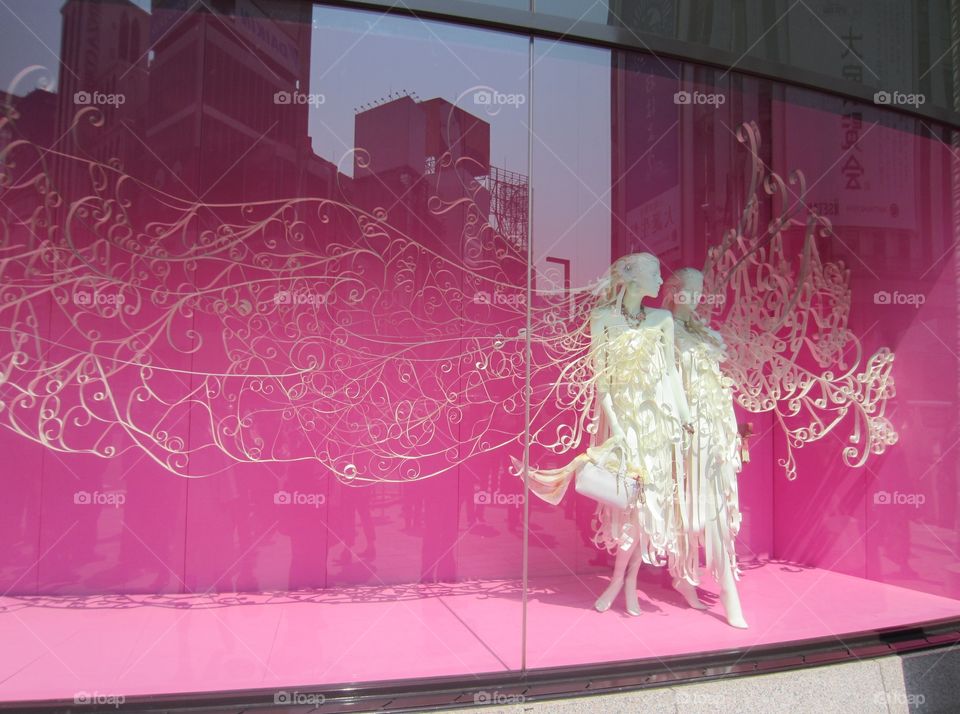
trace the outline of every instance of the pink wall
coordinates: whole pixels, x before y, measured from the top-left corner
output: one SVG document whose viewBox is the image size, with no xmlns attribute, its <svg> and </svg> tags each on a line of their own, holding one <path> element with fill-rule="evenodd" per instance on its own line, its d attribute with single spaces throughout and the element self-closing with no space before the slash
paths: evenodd
<svg viewBox="0 0 960 714">
<path fill-rule="evenodd" d="M 843 260 L 851 271 L 853 296 L 849 326 L 862 337 L 865 355 L 884 345 L 895 351 L 896 394 L 889 416 L 900 437 L 897 445 L 857 470 L 848 469 L 839 459 L 840 442 L 834 434 L 799 451 L 799 477 L 795 482 L 775 479 L 774 554 L 783 559 L 938 594 L 957 596 L 957 462 L 955 417 L 957 412 L 957 303 L 956 258 L 948 215 L 949 148 L 918 123 L 876 109 L 798 92 L 787 94 L 793 101 L 775 107 L 779 169 L 788 161 L 805 171 L 813 187 L 810 200 L 834 207 L 835 238 L 827 243 L 825 255 Z M 841 148 L 819 154 L 797 150 L 814 142 L 839 147 L 857 138 L 858 146 L 842 156 L 859 158 L 856 166 L 840 159 Z M 854 130 L 854 112 L 861 114 L 862 123 Z"/>
</svg>

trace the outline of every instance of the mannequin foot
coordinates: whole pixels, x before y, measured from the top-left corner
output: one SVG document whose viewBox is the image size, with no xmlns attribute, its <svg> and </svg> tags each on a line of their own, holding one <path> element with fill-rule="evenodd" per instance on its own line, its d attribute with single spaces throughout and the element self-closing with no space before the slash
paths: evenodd
<svg viewBox="0 0 960 714">
<path fill-rule="evenodd" d="M 623 585 L 623 581 L 612 581 L 610 584 L 595 602 L 595 609 L 599 612 L 604 612 L 609 609 L 620 590 Z"/>
<path fill-rule="evenodd" d="M 729 616 L 728 614 L 727 619 L 728 624 L 735 628 L 742 629 L 748 629 L 748 624 L 742 616 L 742 615 L 736 618 Z"/>
<path fill-rule="evenodd" d="M 673 579 L 673 588 L 682 595 L 690 607 L 696 609 L 703 610 L 707 609 L 705 604 L 697 597 L 695 586 L 683 579 Z"/>
<path fill-rule="evenodd" d="M 721 591 L 720 599 L 725 611 L 728 624 L 734 627 L 742 629 L 748 629 L 748 625 L 743 616 L 737 591 L 733 589 Z"/>
<path fill-rule="evenodd" d="M 636 573 L 633 573 L 632 576 L 628 576 L 624 589 L 626 611 L 632 616 L 638 616 L 642 614 L 639 603 L 636 586 Z"/>
</svg>

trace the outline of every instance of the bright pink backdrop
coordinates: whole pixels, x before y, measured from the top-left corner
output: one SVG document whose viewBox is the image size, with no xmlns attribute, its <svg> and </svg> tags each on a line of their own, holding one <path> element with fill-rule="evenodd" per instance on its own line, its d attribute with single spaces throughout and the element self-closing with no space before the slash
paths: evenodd
<svg viewBox="0 0 960 714">
<path fill-rule="evenodd" d="M 156 71 L 149 101 L 123 110 L 159 156 L 151 158 L 136 141 L 117 147 L 85 123 L 76 141 L 100 137 L 97 159 L 114 150 L 128 174 L 145 183 L 120 187 L 110 174 L 111 200 L 131 199 L 128 222 L 53 213 L 60 229 L 49 236 L 62 250 L 40 276 L 68 282 L 32 301 L 48 360 L 85 352 L 90 340 L 69 319 L 83 312 L 107 338 L 126 334 L 116 315 L 80 307 L 74 297 L 89 269 L 128 279 L 151 262 L 125 234 L 190 214 L 163 284 L 212 292 L 174 317 L 173 335 L 147 349 L 155 367 L 172 370 L 160 389 L 203 391 L 205 377 L 236 365 L 231 349 L 257 352 L 256 368 L 283 366 L 306 340 L 331 364 L 361 343 L 364 358 L 395 354 L 383 344 L 401 338 L 417 341 L 411 363 L 441 367 L 439 381 L 409 388 L 407 359 L 388 359 L 384 374 L 358 378 L 357 361 L 339 372 L 345 379 L 316 386 L 315 403 L 352 404 L 303 429 L 276 412 L 241 430 L 260 439 L 277 461 L 239 464 L 216 448 L 191 453 L 187 473 L 214 473 L 199 480 L 175 475 L 137 448 L 111 459 L 45 448 L 3 428 L 0 443 L 6 456 L 0 588 L 15 594 L 264 590 L 521 576 L 522 483 L 507 471 L 511 456 L 522 457 L 522 298 L 527 282 L 526 244 L 468 230 L 490 225 L 491 183 L 477 191 L 471 180 L 489 178 L 497 152 L 485 124 L 527 144 L 526 113 L 486 115 L 474 104 L 437 114 L 436 105 L 402 98 L 381 112 L 385 125 L 407 127 L 410 143 L 399 153 L 370 113 L 354 125 L 369 155 L 353 164 L 350 178 L 305 147 L 309 106 L 289 107 L 268 148 L 236 153 L 217 112 L 230 111 L 215 84 L 157 85 L 168 73 Z M 939 137 L 872 107 L 859 107 L 859 148 L 849 146 L 849 106 L 778 86 L 731 76 L 700 88 L 727 93 L 723 107 L 680 108 L 672 101 L 679 82 L 663 67 L 626 53 L 602 53 L 617 130 L 582 134 L 577 144 L 534 145 L 535 212 L 558 210 L 569 199 L 550 178 L 600 140 L 610 145 L 611 172 L 599 181 L 610 192 L 611 234 L 578 241 L 584 252 L 601 253 L 604 266 L 621 253 L 655 247 L 667 270 L 703 263 L 706 248 L 735 220 L 743 193 L 745 157 L 732 132 L 742 121 L 756 120 L 764 137 L 763 157 L 782 175 L 798 167 L 808 175 L 812 201 L 836 208 L 834 241 L 822 247 L 824 259 L 843 259 L 852 274 L 851 324 L 868 354 L 885 345 L 896 351 L 894 419 L 901 443 L 858 471 L 839 462 L 840 444 L 832 436 L 797 451 L 799 478 L 789 483 L 776 464 L 783 445 L 769 415 L 751 417 L 759 435 L 740 481 L 744 525 L 739 545 L 744 564 L 773 558 L 960 598 L 957 558 L 957 285 L 947 186 L 950 153 Z M 530 503 L 530 575 L 607 573 L 612 561 L 589 543 L 593 505 L 571 494 L 558 508 Z M 329 286 L 347 264 L 309 265 L 337 242 L 370 250 L 348 265 L 377 289 L 369 298 L 331 310 L 279 309 L 271 291 L 259 297 L 274 308 L 242 304 L 251 283 L 269 276 L 270 289 L 348 295 L 351 284 Z M 455 466 L 423 482 L 356 487 L 334 479 L 320 460 L 284 461 L 284 454 L 316 453 L 318 443 L 329 445 L 326 462 L 340 469 L 351 459 L 370 468 L 384 446 L 399 458 L 414 454 L 418 469 Z M 142 407 L 156 425 L 185 436 L 187 450 L 226 435 L 222 423 L 210 426 L 208 407 L 223 416 L 233 407 L 225 392 L 164 414 L 159 397 Z M 406 416 L 442 404 L 441 429 L 416 435 L 365 431 L 364 418 L 390 420 L 399 394 L 412 399 Z M 235 237 L 217 228 L 247 226 L 270 212 L 251 203 L 303 199 L 245 238 L 243 254 L 189 255 L 198 246 Z M 526 42 L 515 37 L 479 53 L 517 70 L 510 86 L 499 73 L 481 78 L 502 93 L 525 92 Z M 596 106 L 570 106 L 569 94 L 537 84 L 538 127 L 584 119 Z M 50 165 L 69 203 L 90 195 L 88 164 L 64 158 Z M 247 85 L 241 76 L 230 86 L 244 98 L 238 117 L 254 106 L 280 112 L 270 99 L 276 87 Z M 478 357 L 504 338 L 505 372 L 476 381 Z M 167 104 L 190 107 L 175 127 L 151 124 L 152 111 Z M 177 42 L 223 43 L 202 17 Z M 925 296 L 923 306 L 877 303 L 877 292 Z M 130 399 L 137 381 L 125 367 L 110 382 L 116 393 Z M 123 494 L 123 505 L 76 503 L 79 494 Z M 156 68 L 190 55 L 173 44 L 157 48 Z M 20 227 L 10 235 L 14 247 L 38 245 L 42 239 Z M 925 497 L 920 505 L 876 501 L 880 492 Z M 168 314 L 168 306 L 147 303 L 135 319 L 147 322 Z M 111 426 L 102 445 L 130 446 L 131 434 Z M 290 352 L 260 353 L 256 343 L 267 335 Z M 286 151 L 307 153 L 295 171 L 279 162 Z M 547 56 L 542 74 L 578 59 Z M 25 281 L 24 264 L 5 265 L 6 277 Z M 698 68 L 670 62 L 675 73 L 688 81 Z M 555 237 L 539 233 L 534 223 L 534 252 Z M 58 115 L 69 123 L 76 108 L 64 100 Z M 137 286 L 142 299 L 157 287 L 150 277 Z M 232 458 L 250 446 L 225 439 Z M 315 205 L 325 198 L 340 202 L 326 214 Z M 404 468 L 391 461 L 382 471 L 396 476 Z M 491 306 L 477 294 L 508 296 Z M 375 208 L 391 206 L 383 228 Z M 30 213 L 30 197 L 11 204 Z M 476 447 L 476 456 L 458 453 L 465 443 Z M 277 502 L 280 492 L 302 502 Z M 852 153 L 864 171 L 845 163 Z"/>
</svg>

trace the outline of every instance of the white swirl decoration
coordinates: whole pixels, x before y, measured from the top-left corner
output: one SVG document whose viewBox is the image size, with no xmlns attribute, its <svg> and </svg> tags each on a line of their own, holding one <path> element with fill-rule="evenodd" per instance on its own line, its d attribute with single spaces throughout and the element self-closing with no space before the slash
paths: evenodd
<svg viewBox="0 0 960 714">
<path fill-rule="evenodd" d="M 897 441 L 897 434 L 886 415 L 887 402 L 895 395 L 892 352 L 883 346 L 864 361 L 861 340 L 848 328 L 851 300 L 848 269 L 840 262 L 823 262 L 816 243 L 834 234 L 830 222 L 807 206 L 804 174 L 796 170 L 786 182 L 776 173 L 766 171 L 759 157 L 760 134 L 754 123 L 739 126 L 736 138 L 750 150 L 750 181 L 744 208 L 738 226 L 726 232 L 720 244 L 709 248 L 705 277 L 706 306 L 712 308 L 728 348 L 727 373 L 735 385 L 737 402 L 751 413 L 771 413 L 785 438 L 785 457 L 779 461 L 790 480 L 798 476 L 794 449 L 835 435 L 845 465 L 861 468 L 871 454 L 881 454 Z M 765 228 L 760 226 L 761 186 L 770 203 L 772 217 Z M 799 240 L 802 248 L 792 255 L 784 246 Z"/>
<path fill-rule="evenodd" d="M 418 208 L 402 202 L 361 207 L 348 186 L 332 196 L 212 204 L 178 197 L 125 172 L 117 160 L 102 162 L 15 140 L 0 151 L 0 270 L 0 424 L 52 450 L 114 458 L 136 450 L 179 477 L 207 477 L 239 463 L 314 462 L 344 483 L 356 486 L 427 479 L 489 454 L 505 462 L 504 447 L 519 449 L 525 439 L 542 451 L 560 454 L 579 448 L 596 429 L 585 319 L 595 298 L 588 290 L 568 296 L 527 291 L 526 235 L 501 235 L 488 214 L 489 197 L 472 162 L 445 153 L 421 179 L 428 190 Z M 879 351 L 861 371 L 859 350 L 849 365 L 842 357 L 856 341 L 846 328 L 849 299 L 845 270 L 817 258 L 814 236 L 830 224 L 810 218 L 798 277 L 787 277 L 780 233 L 757 235 L 755 185 L 742 226 L 712 250 L 708 277 L 716 288 L 734 291 L 724 321 L 740 403 L 754 411 L 774 411 L 793 445 L 824 437 L 850 412 L 857 418 L 844 458 L 854 466 L 896 440 L 883 409 L 893 390 L 890 352 Z M 778 176 L 763 182 L 768 192 L 784 191 Z M 15 115 L 9 107 L 0 122 L 15 131 Z M 754 148 L 755 130 L 745 126 L 741 136 Z M 787 426 L 788 419 L 810 416 L 803 427 Z M 369 167 L 370 158 L 356 149 L 356 164 Z M 82 109 L 73 124 L 97 119 Z M 820 330 L 819 340 L 804 333 L 813 324 Z M 785 213 L 777 225 L 796 222 Z"/>
<path fill-rule="evenodd" d="M 186 477 L 206 477 L 238 463 L 314 461 L 343 482 L 353 485 L 424 480 L 524 440 L 526 247 L 497 233 L 481 204 L 485 192 L 470 161 L 444 154 L 421 180 L 428 190 L 422 204 L 360 207 L 347 188 L 332 196 L 215 205 L 171 195 L 124 171 L 117 160 L 104 162 L 15 140 L 0 152 L 0 198 L 11 209 L 0 214 L 0 325 L 4 346 L 0 354 L 0 424 L 55 451 L 113 457 L 138 450 L 171 473 Z M 554 449 L 567 448 L 583 394 L 567 389 L 566 404 L 543 392 L 536 410 L 548 424 L 535 433 Z M 570 333 L 552 323 L 535 352 L 556 359 L 546 369 L 570 362 Z M 370 158 L 360 149 L 356 153 L 358 166 L 370 166 Z M 568 365 L 556 385 L 577 374 Z M 16 131 L 12 110 L 2 121 Z"/>
</svg>

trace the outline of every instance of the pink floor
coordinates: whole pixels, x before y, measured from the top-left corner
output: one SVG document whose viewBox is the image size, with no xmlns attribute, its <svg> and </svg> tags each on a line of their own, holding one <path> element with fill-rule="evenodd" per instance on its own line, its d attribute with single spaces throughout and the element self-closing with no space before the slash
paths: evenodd
<svg viewBox="0 0 960 714">
<path fill-rule="evenodd" d="M 520 667 L 521 600 L 518 581 L 486 581 L 480 582 L 260 594 L 0 598 L 0 700 L 72 698 L 80 691 L 129 696 L 156 693 L 246 689 L 505 671 Z M 720 615 L 713 582 L 700 591 L 709 611 L 691 611 L 664 584 L 662 570 L 642 575 L 644 615 L 635 619 L 623 613 L 621 600 L 604 615 L 590 609 L 606 581 L 596 576 L 541 578 L 530 582 L 527 653 L 529 668 L 640 658 L 735 648 L 847 633 L 960 615 L 960 601 L 817 569 L 767 563 L 745 571 L 740 590 L 750 628 L 745 632 L 728 627 Z"/>
</svg>

